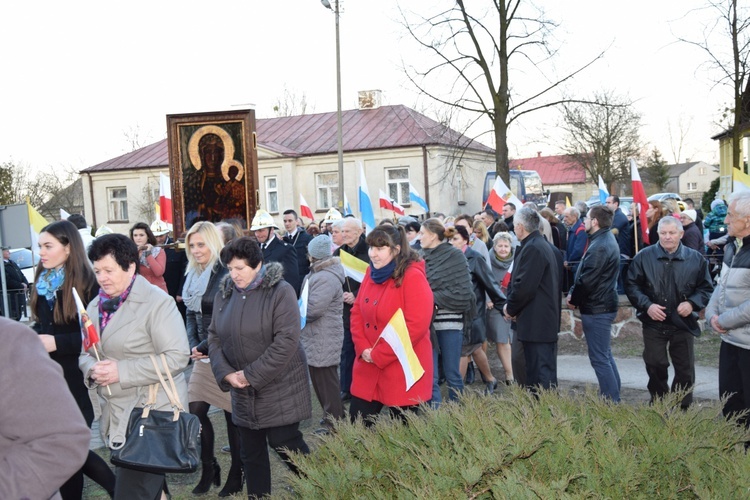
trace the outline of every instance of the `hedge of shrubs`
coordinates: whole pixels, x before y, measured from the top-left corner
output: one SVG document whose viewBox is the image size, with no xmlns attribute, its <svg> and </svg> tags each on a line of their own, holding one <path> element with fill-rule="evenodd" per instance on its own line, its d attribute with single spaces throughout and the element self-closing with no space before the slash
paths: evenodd
<svg viewBox="0 0 750 500">
<path fill-rule="evenodd" d="M 309 456 L 294 458 L 304 475 L 288 479 L 295 496 L 302 498 L 537 498 L 750 498 L 750 462 L 743 446 L 750 438 L 746 430 L 722 418 L 720 402 L 696 405 L 685 411 L 679 410 L 679 393 L 653 405 L 614 405 L 603 401 L 593 392 L 573 396 L 551 392 L 542 393 L 538 400 L 519 388 L 495 397 L 466 396 L 459 404 L 446 404 L 438 411 L 426 409 L 418 416 L 410 416 L 408 426 L 384 416 L 373 429 L 344 423 Z"/>
</svg>

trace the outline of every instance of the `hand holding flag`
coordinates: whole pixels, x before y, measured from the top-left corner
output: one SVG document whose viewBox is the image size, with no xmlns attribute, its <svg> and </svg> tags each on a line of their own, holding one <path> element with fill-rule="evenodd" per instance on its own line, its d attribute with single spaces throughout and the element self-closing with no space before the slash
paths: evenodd
<svg viewBox="0 0 750 500">
<path fill-rule="evenodd" d="M 79 314 L 79 319 L 81 327 L 83 348 L 86 352 L 91 348 L 93 348 L 97 361 L 101 361 L 96 345 L 100 341 L 97 330 L 93 324 L 81 299 L 74 286 L 72 290 Z M 108 393 L 111 397 L 111 389 L 107 386 Z"/>
<path fill-rule="evenodd" d="M 390 345 L 400 364 L 404 372 L 407 392 L 424 375 L 425 371 L 420 362 L 413 348 L 403 312 L 400 307 L 393 316 L 375 343 L 382 339 Z"/>
</svg>

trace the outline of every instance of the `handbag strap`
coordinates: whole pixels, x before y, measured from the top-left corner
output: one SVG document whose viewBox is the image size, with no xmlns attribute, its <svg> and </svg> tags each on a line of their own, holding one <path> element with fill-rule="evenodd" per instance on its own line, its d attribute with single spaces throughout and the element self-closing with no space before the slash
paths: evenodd
<svg viewBox="0 0 750 500">
<path fill-rule="evenodd" d="M 174 412 L 173 422 L 179 420 L 179 413 L 185 411 L 185 410 L 180 401 L 177 389 L 164 354 L 160 354 L 160 358 L 165 369 L 171 386 L 171 388 L 167 384 L 156 361 L 155 355 L 149 355 L 161 384 L 173 408 Z"/>
</svg>

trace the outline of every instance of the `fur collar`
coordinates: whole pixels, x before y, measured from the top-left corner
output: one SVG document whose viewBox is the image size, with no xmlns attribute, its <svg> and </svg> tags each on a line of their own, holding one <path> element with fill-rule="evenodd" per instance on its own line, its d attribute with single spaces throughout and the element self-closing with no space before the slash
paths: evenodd
<svg viewBox="0 0 750 500">
<path fill-rule="evenodd" d="M 272 287 L 282 280 L 284 270 L 282 265 L 277 262 L 270 262 L 264 265 L 266 273 L 262 280 L 260 287 L 267 289 Z M 233 282 L 229 274 L 223 278 L 221 285 L 221 292 L 223 297 L 226 298 L 230 296 L 235 287 Z"/>
</svg>

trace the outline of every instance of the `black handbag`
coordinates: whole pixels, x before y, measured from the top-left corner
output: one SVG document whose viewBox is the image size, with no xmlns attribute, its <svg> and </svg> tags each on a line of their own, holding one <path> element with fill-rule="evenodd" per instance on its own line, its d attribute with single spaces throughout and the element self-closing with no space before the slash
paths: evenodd
<svg viewBox="0 0 750 500">
<path fill-rule="evenodd" d="M 200 436 L 201 426 L 197 416 L 186 412 L 181 403 L 164 354 L 160 355 L 172 388 L 168 387 L 154 357 L 150 355 L 160 382 L 149 386 L 149 398 L 145 407 L 132 409 L 128 425 L 125 442 L 121 448 L 112 450 L 110 462 L 117 466 L 152 473 L 190 473 L 196 470 L 200 462 Z M 174 411 L 163 411 L 153 410 L 160 383 L 162 385 Z"/>
</svg>

